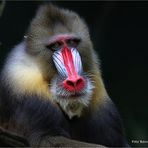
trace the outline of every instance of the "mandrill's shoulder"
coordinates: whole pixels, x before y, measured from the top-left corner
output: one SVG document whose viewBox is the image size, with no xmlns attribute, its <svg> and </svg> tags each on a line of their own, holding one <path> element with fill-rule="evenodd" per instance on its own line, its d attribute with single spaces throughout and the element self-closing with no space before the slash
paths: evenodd
<svg viewBox="0 0 148 148">
<path fill-rule="evenodd" d="M 11 131 L 26 137 L 29 141 L 35 137 L 33 136 L 42 136 L 48 134 L 52 136 L 54 135 L 58 135 L 62 136 L 69 137 L 68 131 L 69 129 L 67 121 L 64 116 L 58 105 L 52 102 L 47 98 L 46 97 L 35 94 L 19 94 L 17 95 L 14 91 L 13 93 L 12 88 L 9 83 L 8 83 L 4 80 L 5 78 L 3 74 L 1 74 L 0 81 L 0 93 L 0 125 L 2 128 L 6 128 Z M 34 133 L 36 134 L 38 135 L 34 135 Z"/>
<path fill-rule="evenodd" d="M 27 138 L 29 141 L 35 137 L 33 136 L 38 136 L 35 138 L 40 138 L 41 136 L 48 135 L 53 136 L 57 135 L 62 136 L 69 137 L 69 127 L 67 121 L 58 106 L 46 98 L 36 95 L 28 95 L 16 96 L 9 92 L 9 89 L 3 86 L 4 87 L 0 86 L 0 126 L 23 136 Z"/>
<path fill-rule="evenodd" d="M 122 123 L 120 116 L 113 102 L 109 99 L 107 99 L 107 100 L 96 108 L 89 108 L 85 115 L 79 119 L 75 119 L 71 120 L 71 130 L 74 129 L 72 137 L 75 139 L 77 139 L 77 137 L 83 141 L 100 144 L 107 146 L 116 146 L 120 147 L 123 146 L 127 146 L 127 141 L 126 143 L 125 135 L 123 130 Z"/>
</svg>

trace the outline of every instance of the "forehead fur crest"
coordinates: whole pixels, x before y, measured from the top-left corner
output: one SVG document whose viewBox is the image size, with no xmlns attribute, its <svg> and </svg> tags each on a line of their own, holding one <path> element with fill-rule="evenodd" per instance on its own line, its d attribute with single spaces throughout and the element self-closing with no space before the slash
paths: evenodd
<svg viewBox="0 0 148 148">
<path fill-rule="evenodd" d="M 49 31 L 47 32 L 51 35 L 59 33 L 76 33 L 78 36 L 81 32 L 81 36 L 85 37 L 88 36 L 89 36 L 88 31 L 87 25 L 85 23 L 83 19 L 78 16 L 75 12 L 55 6 L 52 4 L 47 4 L 49 5 L 44 5 L 40 6 L 39 10 L 38 10 L 36 15 L 31 24 L 31 29 L 30 27 L 29 32 L 31 35 L 36 34 L 36 36 L 39 31 L 39 33 L 46 33 L 47 29 Z M 40 31 L 39 30 L 42 30 L 42 32 Z M 36 31 L 38 30 L 38 32 Z M 83 31 L 83 35 L 82 33 Z M 41 28 L 43 29 L 40 29 Z"/>
</svg>

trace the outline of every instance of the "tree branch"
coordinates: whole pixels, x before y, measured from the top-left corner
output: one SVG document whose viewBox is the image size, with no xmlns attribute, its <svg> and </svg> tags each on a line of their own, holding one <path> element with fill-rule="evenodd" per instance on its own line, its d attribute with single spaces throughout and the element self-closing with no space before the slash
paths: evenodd
<svg viewBox="0 0 148 148">
<path fill-rule="evenodd" d="M 105 146 L 94 144 L 82 142 L 74 140 L 69 139 L 61 136 L 56 136 L 58 137 L 47 137 L 42 140 L 39 145 L 41 146 L 45 146 L 46 148 L 46 146 L 57 147 L 88 147 L 99 148 L 97 147 L 105 148 Z"/>
<path fill-rule="evenodd" d="M 105 146 L 94 144 L 87 143 L 74 140 L 70 139 L 60 136 L 50 137 L 52 136 L 47 136 L 43 138 L 42 138 L 38 145 L 38 147 L 88 147 L 99 148 L 97 147 L 105 148 Z M 23 137 L 21 136 L 4 129 L 0 127 L 0 146 L 15 147 L 27 147 L 29 146 L 29 142 Z"/>
</svg>

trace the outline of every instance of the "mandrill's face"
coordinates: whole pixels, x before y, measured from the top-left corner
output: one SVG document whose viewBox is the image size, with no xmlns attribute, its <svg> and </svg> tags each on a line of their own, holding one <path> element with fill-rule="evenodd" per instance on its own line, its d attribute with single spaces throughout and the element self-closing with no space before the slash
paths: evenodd
<svg viewBox="0 0 148 148">
<path fill-rule="evenodd" d="M 73 35 L 67 35 L 62 34 L 64 35 L 57 35 L 48 46 L 49 49 L 52 50 L 52 59 L 57 72 L 57 75 L 52 79 L 51 84 L 51 91 L 53 95 L 53 100 L 56 101 L 69 116 L 71 118 L 76 115 L 80 117 L 83 107 L 84 107 L 88 105 L 91 98 L 92 93 L 93 85 L 90 78 L 88 73 L 84 72 L 83 68 L 83 64 L 79 53 L 79 49 L 78 48 L 81 41 L 82 40 L 78 37 Z"/>
</svg>

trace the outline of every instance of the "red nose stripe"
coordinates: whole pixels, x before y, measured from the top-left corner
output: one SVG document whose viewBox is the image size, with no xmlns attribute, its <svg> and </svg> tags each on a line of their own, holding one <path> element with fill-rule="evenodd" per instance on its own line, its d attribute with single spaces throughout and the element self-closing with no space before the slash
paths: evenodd
<svg viewBox="0 0 148 148">
<path fill-rule="evenodd" d="M 75 68 L 73 60 L 73 56 L 72 55 L 71 50 L 66 47 L 64 47 L 62 51 L 63 61 L 64 59 L 64 64 L 68 73 L 69 80 L 70 79 L 72 79 L 78 77 L 78 75 Z"/>
<path fill-rule="evenodd" d="M 65 68 L 66 68 L 68 75 L 68 77 L 65 81 L 64 79 L 63 86 L 63 87 L 69 91 L 74 91 L 83 89 L 85 85 L 85 81 L 82 77 L 77 74 L 74 63 L 73 58 L 73 54 L 72 56 L 71 50 L 66 47 L 64 48 L 63 48 L 61 52 L 62 52 L 63 59 Z"/>
</svg>

